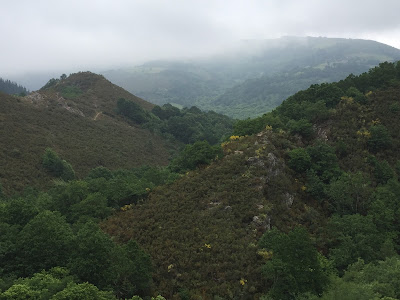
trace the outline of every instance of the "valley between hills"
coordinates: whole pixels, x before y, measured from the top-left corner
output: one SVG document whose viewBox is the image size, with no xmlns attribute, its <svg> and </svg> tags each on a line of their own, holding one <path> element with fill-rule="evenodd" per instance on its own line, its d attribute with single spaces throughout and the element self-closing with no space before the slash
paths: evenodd
<svg viewBox="0 0 400 300">
<path fill-rule="evenodd" d="M 161 84 L 141 92 L 142 99 L 109 81 L 111 76 L 82 72 L 51 79 L 39 90 L 31 92 L 6 80 L 10 92 L 0 95 L 0 299 L 310 299 L 400 299 L 400 226 L 398 221 L 400 216 L 400 64 L 397 51 L 372 43 L 316 39 L 307 44 L 316 52 L 290 59 L 284 47 L 280 64 L 263 65 L 270 73 L 260 74 L 260 63 L 233 65 L 231 71 L 221 67 L 219 77 L 227 81 L 196 94 L 193 101 L 183 102 L 185 91 L 168 87 L 160 94 Z M 172 76 L 168 85 L 184 74 L 197 75 L 186 79 L 204 88 L 217 77 L 210 70 L 216 66 L 209 61 L 201 65 L 181 65 L 180 75 Z M 173 64 L 158 62 L 144 66 L 148 87 L 170 73 Z M 297 87 L 269 101 L 271 86 L 287 89 L 288 84 Z M 376 60 L 363 54 L 355 59 L 354 49 L 368 44 Z M 155 95 L 174 103 L 147 102 Z M 258 58 L 277 55 L 274 46 Z M 308 48 L 298 46 L 299 53 L 310 53 Z M 250 78 L 234 77 L 241 72 Z M 322 58 L 331 62 L 322 67 Z"/>
</svg>

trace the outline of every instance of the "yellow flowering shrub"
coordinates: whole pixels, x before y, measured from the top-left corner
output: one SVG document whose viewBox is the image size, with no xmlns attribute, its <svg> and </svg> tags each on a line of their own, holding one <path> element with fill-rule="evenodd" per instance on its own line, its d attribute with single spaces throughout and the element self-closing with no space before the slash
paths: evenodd
<svg viewBox="0 0 400 300">
<path fill-rule="evenodd" d="M 121 207 L 121 211 L 126 211 L 132 209 L 134 205 L 132 204 L 128 204 L 130 205 L 123 205 L 125 206 Z"/>
<path fill-rule="evenodd" d="M 356 134 L 362 137 L 364 137 L 369 138 L 371 135 L 371 133 L 367 130 L 363 128 L 363 129 L 357 131 Z"/>
<path fill-rule="evenodd" d="M 265 249 L 262 249 L 257 251 L 257 255 L 261 256 L 264 260 L 269 260 L 273 255 L 273 251 L 269 251 Z"/>
<path fill-rule="evenodd" d="M 376 125 L 380 124 L 381 122 L 379 118 L 376 119 L 371 121 L 371 123 L 373 126 Z"/>
<path fill-rule="evenodd" d="M 175 265 L 172 264 L 168 265 L 167 270 L 168 268 L 168 272 L 172 272 L 170 271 L 172 270 L 174 266 Z"/>
</svg>

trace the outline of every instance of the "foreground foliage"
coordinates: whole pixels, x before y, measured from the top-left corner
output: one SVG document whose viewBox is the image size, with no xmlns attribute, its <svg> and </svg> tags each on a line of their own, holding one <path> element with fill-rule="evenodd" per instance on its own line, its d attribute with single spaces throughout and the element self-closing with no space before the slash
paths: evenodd
<svg viewBox="0 0 400 300">
<path fill-rule="evenodd" d="M 178 176 L 166 169 L 147 167 L 129 170 L 111 171 L 103 167 L 93 169 L 85 180 L 58 181 L 48 192 L 40 192 L 30 188 L 22 194 L 0 199 L 0 292 L 0 299 L 23 299 L 31 297 L 41 299 L 102 299 L 129 298 L 135 295 L 148 295 L 151 291 L 152 273 L 153 269 L 151 259 L 133 239 L 122 245 L 117 244 L 99 228 L 97 223 L 111 214 L 115 210 L 126 210 L 139 201 L 144 201 L 151 189 L 158 185 L 172 182 Z M 45 152 L 52 158 L 57 157 L 51 150 Z M 119 190 L 118 194 L 114 192 L 115 188 Z"/>
</svg>

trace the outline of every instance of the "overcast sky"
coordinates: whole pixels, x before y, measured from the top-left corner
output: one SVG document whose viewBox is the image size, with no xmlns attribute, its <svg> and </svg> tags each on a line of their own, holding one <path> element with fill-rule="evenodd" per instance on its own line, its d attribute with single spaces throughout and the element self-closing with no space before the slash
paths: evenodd
<svg viewBox="0 0 400 300">
<path fill-rule="evenodd" d="M 0 77 L 6 78 L 10 74 L 37 71 L 62 70 L 73 71 L 120 67 L 142 63 L 146 60 L 173 57 L 192 57 L 220 50 L 236 41 L 243 39 L 256 39 L 275 38 L 286 35 L 297 36 L 319 36 L 372 39 L 400 48 L 400 0 L 148 0 L 0 0 L 0 34 L 2 41 L 0 47 Z"/>
</svg>

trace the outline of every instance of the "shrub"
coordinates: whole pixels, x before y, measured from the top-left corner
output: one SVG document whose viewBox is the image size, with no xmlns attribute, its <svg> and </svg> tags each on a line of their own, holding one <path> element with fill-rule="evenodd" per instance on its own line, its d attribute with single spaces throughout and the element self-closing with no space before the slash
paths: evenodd
<svg viewBox="0 0 400 300">
<path fill-rule="evenodd" d="M 370 128 L 371 137 L 370 138 L 367 143 L 369 149 L 373 152 L 377 152 L 377 151 L 386 149 L 390 147 L 392 143 L 390 134 L 387 129 L 384 125 L 375 125 Z"/>
<path fill-rule="evenodd" d="M 307 151 L 303 148 L 298 148 L 290 151 L 289 154 L 290 159 L 288 165 L 295 171 L 300 173 L 305 171 L 310 168 L 311 164 L 311 158 Z"/>
<path fill-rule="evenodd" d="M 75 178 L 75 173 L 71 165 L 71 164 L 66 161 L 61 159 L 55 151 L 49 148 L 47 148 L 43 157 L 42 162 L 43 167 L 54 176 L 59 177 L 64 180 L 67 181 L 71 180 Z"/>
</svg>

